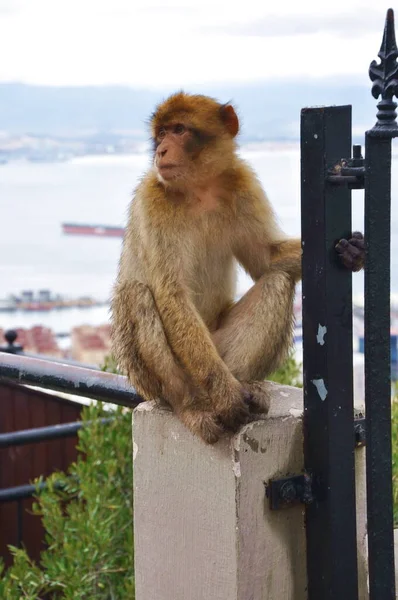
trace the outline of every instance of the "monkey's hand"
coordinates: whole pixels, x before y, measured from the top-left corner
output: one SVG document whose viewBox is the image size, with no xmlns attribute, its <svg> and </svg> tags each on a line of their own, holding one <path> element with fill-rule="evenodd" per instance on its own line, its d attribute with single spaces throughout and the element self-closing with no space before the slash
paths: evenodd
<svg viewBox="0 0 398 600">
<path fill-rule="evenodd" d="M 336 244 L 335 248 L 343 265 L 348 269 L 354 272 L 360 271 L 364 267 L 365 255 L 365 243 L 363 234 L 359 232 L 354 232 L 349 240 L 342 239 Z"/>
<path fill-rule="evenodd" d="M 251 395 L 247 390 L 245 384 L 245 390 L 237 388 L 236 396 L 233 391 L 232 394 L 223 394 L 219 399 L 215 393 L 211 398 L 207 393 L 197 389 L 188 395 L 183 405 L 177 408 L 177 413 L 181 421 L 195 434 L 199 436 L 208 444 L 214 444 L 227 432 L 235 432 L 243 425 L 250 421 L 249 404 L 251 408 Z"/>
<path fill-rule="evenodd" d="M 251 412 L 255 414 L 266 414 L 269 412 L 271 400 L 271 393 L 273 384 L 268 381 L 253 381 L 251 382 L 246 382 L 243 384 L 249 395 L 248 402 Z"/>
<path fill-rule="evenodd" d="M 235 432 L 239 429 L 240 426 L 248 422 L 250 418 L 250 407 L 252 400 L 251 393 L 236 380 L 231 375 L 231 379 L 223 383 L 218 379 L 216 386 L 211 386 L 212 389 L 208 390 L 210 400 L 211 408 L 219 422 L 225 430 Z"/>
<path fill-rule="evenodd" d="M 272 386 L 268 381 L 259 381 L 255 382 L 244 382 L 236 397 L 230 399 L 226 402 L 224 411 L 217 411 L 217 418 L 224 429 L 235 432 L 240 428 L 240 426 L 247 423 L 255 417 L 252 415 L 261 414 L 265 415 L 269 412 L 270 404 L 270 398 Z M 243 407 L 242 404 L 242 397 L 243 399 Z"/>
<path fill-rule="evenodd" d="M 233 403 L 229 397 L 229 402 L 225 402 L 225 397 L 223 397 L 224 402 L 224 406 L 215 405 L 213 400 L 198 390 L 196 394 L 192 395 L 184 405 L 177 410 L 177 413 L 182 422 L 195 434 L 201 437 L 206 444 L 215 444 L 226 432 L 235 433 L 242 425 L 250 421 L 249 407 L 244 401 L 249 399 L 249 394 L 245 393 L 243 403 L 238 396 Z"/>
</svg>

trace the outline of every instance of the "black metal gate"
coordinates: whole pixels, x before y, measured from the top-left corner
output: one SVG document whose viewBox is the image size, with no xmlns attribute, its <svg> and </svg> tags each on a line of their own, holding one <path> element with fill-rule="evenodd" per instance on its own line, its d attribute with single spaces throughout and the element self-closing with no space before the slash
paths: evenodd
<svg viewBox="0 0 398 600">
<path fill-rule="evenodd" d="M 340 265 L 336 259 L 335 246 L 339 239 L 351 235 L 351 188 L 365 188 L 365 383 L 367 495 L 370 600 L 395 600 L 392 487 L 390 344 L 390 218 L 391 140 L 398 135 L 394 97 L 398 95 L 398 52 L 395 40 L 393 10 L 388 11 L 382 44 L 379 52 L 380 64 L 372 62 L 368 71 L 373 84 L 372 93 L 375 98 L 381 96 L 375 126 L 365 134 L 365 159 L 361 155 L 361 147 L 355 146 L 351 159 L 351 106 L 303 109 L 301 116 L 301 161 L 303 277 L 304 428 L 305 432 L 305 470 L 311 476 L 313 500 L 306 508 L 308 600 L 358 600 L 355 491 L 352 326 L 352 292 L 351 273 Z"/>
<path fill-rule="evenodd" d="M 307 503 L 306 512 L 308 591 L 308 600 L 358 600 L 354 448 L 363 436 L 363 422 L 354 423 L 353 401 L 352 294 L 351 274 L 336 260 L 335 245 L 338 240 L 351 234 L 351 188 L 365 188 L 365 230 L 366 252 L 365 281 L 365 380 L 367 493 L 370 600 L 395 600 L 391 446 L 390 317 L 390 218 L 391 140 L 398 135 L 394 97 L 398 95 L 398 52 L 395 40 L 393 10 L 388 10 L 379 63 L 372 62 L 369 70 L 374 98 L 380 97 L 376 125 L 365 135 L 365 159 L 361 155 L 361 147 L 355 146 L 351 158 L 351 106 L 304 109 L 301 114 L 303 290 L 304 396 L 305 474 L 270 485 L 272 506 L 299 499 Z M 73 393 L 132 407 L 141 401 L 123 377 L 0 352 L 0 377 L 24 383 Z M 46 432 L 35 432 L 41 438 Z"/>
</svg>

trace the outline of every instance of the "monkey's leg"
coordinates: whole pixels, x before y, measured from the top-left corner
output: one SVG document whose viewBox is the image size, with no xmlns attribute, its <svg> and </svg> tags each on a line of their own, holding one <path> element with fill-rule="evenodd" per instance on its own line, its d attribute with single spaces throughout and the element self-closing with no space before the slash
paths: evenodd
<svg viewBox="0 0 398 600">
<path fill-rule="evenodd" d="M 119 364 L 138 393 L 148 400 L 162 400 L 171 406 L 180 419 L 194 434 L 198 435 L 208 443 L 216 442 L 224 430 L 216 415 L 211 410 L 210 400 L 193 387 L 183 369 L 178 363 L 167 341 L 161 320 L 150 289 L 140 282 L 130 282 L 117 285 L 112 303 L 113 321 L 113 344 L 115 356 Z"/>
<path fill-rule="evenodd" d="M 286 357 L 292 344 L 293 328 L 293 304 L 295 284 L 293 279 L 287 272 L 270 270 L 260 278 L 250 290 L 223 316 L 220 326 L 213 334 L 213 340 L 222 358 L 237 379 L 246 385 L 253 398 L 254 408 L 267 413 L 269 406 L 269 384 L 263 382 L 264 378 L 278 367 Z"/>
</svg>

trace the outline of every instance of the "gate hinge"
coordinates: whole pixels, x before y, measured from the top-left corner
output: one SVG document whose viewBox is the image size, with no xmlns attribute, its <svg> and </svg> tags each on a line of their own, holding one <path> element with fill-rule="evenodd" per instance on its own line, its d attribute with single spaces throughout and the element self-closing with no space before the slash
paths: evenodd
<svg viewBox="0 0 398 600">
<path fill-rule="evenodd" d="M 303 474 L 280 479 L 270 480 L 266 486 L 266 496 L 269 498 L 271 510 L 277 510 L 290 507 L 300 503 L 308 505 L 312 503 L 314 499 L 313 486 L 313 479 L 311 473 L 305 472 Z M 354 420 L 354 425 L 355 447 L 363 447 L 366 443 L 366 423 L 365 419 L 362 415 L 358 415 Z"/>
<path fill-rule="evenodd" d="M 348 159 L 343 158 L 336 163 L 329 171 L 326 179 L 330 183 L 340 185 L 346 185 L 351 189 L 363 189 L 365 176 L 364 158 L 362 156 L 360 145 L 353 145 L 353 157 Z"/>
<path fill-rule="evenodd" d="M 294 476 L 277 480 L 271 480 L 267 486 L 266 493 L 269 498 L 271 510 L 277 510 L 295 505 L 299 503 L 308 504 L 312 503 L 313 499 L 312 486 L 312 476 L 306 472 L 301 475 Z"/>
</svg>

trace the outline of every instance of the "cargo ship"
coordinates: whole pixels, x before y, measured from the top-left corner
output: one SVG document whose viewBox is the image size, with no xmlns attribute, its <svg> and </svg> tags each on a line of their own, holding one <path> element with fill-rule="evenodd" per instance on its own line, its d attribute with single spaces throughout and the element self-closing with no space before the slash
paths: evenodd
<svg viewBox="0 0 398 600">
<path fill-rule="evenodd" d="M 63 223 L 62 226 L 63 233 L 69 235 L 97 236 L 102 237 L 113 237 L 122 238 L 124 234 L 124 228 L 119 226 L 100 225 L 90 224 Z"/>
</svg>

